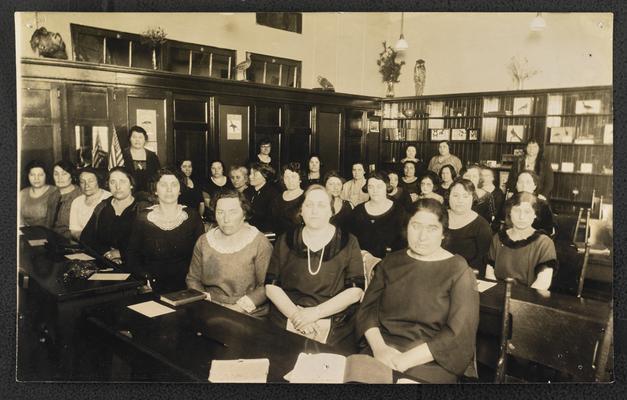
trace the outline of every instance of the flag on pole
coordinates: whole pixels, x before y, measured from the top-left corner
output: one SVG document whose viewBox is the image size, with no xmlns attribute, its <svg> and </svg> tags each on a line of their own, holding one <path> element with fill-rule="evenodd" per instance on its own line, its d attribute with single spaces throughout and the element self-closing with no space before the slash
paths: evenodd
<svg viewBox="0 0 627 400">
<path fill-rule="evenodd" d="M 107 153 L 103 149 L 101 144 L 100 135 L 98 131 L 96 138 L 96 141 L 93 149 L 92 150 L 92 167 L 96 168 L 100 168 L 101 164 L 106 160 Z"/>
<path fill-rule="evenodd" d="M 117 166 L 124 166 L 124 160 L 121 148 L 116 131 L 114 126 L 113 130 L 112 139 L 109 153 L 108 166 L 109 170 Z"/>
</svg>

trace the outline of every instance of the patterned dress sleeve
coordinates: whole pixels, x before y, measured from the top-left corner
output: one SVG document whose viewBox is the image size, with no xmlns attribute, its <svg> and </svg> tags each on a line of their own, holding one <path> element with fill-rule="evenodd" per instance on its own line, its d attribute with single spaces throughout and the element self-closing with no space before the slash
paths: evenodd
<svg viewBox="0 0 627 400">
<path fill-rule="evenodd" d="M 206 291 L 202 282 L 203 262 L 202 245 L 202 241 L 207 239 L 202 235 L 196 242 L 193 251 L 188 273 L 186 277 L 186 283 L 187 287 L 191 289 L 195 289 L 201 291 Z"/>
<path fill-rule="evenodd" d="M 255 272 L 257 284 L 256 288 L 247 295 L 257 307 L 265 303 L 266 297 L 264 283 L 271 257 L 272 257 L 272 246 L 268 240 L 263 234 L 259 234 L 259 238 L 257 241 L 257 250 L 254 261 Z"/>
</svg>

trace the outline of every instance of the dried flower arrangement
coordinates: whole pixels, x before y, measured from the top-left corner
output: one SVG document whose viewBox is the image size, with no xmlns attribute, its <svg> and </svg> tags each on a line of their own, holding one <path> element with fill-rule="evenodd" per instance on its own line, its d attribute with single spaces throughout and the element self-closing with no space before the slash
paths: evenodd
<svg viewBox="0 0 627 400">
<path fill-rule="evenodd" d="M 524 81 L 538 74 L 541 70 L 531 69 L 529 66 L 527 57 L 521 58 L 515 56 L 510 59 L 510 63 L 506 66 L 512 75 L 512 79 L 517 89 L 522 89 L 523 87 Z"/>
<path fill-rule="evenodd" d="M 388 46 L 386 42 L 383 42 L 383 51 L 379 55 L 379 59 L 377 60 L 377 64 L 379 67 L 379 72 L 381 73 L 383 82 L 389 82 L 398 83 L 401 70 L 401 68 L 405 63 L 404 61 L 398 62 L 396 61 L 397 53 L 391 46 Z"/>
<path fill-rule="evenodd" d="M 141 43 L 150 45 L 153 49 L 163 44 L 167 41 L 166 39 L 167 33 L 160 26 L 155 28 L 149 28 L 141 34 Z"/>
</svg>

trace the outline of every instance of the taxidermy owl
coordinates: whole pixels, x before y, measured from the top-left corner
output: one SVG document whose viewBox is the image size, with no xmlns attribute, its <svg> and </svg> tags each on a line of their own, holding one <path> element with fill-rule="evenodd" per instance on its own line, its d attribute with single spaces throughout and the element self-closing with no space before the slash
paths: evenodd
<svg viewBox="0 0 627 400">
<path fill-rule="evenodd" d="M 317 80 L 321 88 L 325 91 L 328 91 L 335 92 L 333 84 L 327 79 L 325 77 L 319 76 L 318 75 Z"/>
<path fill-rule="evenodd" d="M 415 94 L 415 95 L 420 97 L 423 93 L 426 79 L 426 71 L 425 64 L 424 60 L 420 59 L 416 61 L 414 69 Z"/>
</svg>

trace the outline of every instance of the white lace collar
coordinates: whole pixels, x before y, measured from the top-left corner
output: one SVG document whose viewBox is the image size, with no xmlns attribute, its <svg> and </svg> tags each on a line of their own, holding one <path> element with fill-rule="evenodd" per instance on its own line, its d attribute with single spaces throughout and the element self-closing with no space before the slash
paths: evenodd
<svg viewBox="0 0 627 400">
<path fill-rule="evenodd" d="M 223 254 L 232 254 L 241 250 L 251 243 L 255 239 L 259 232 L 257 228 L 246 223 L 238 232 L 231 236 L 225 236 L 220 229 L 216 227 L 208 231 L 205 235 L 208 243 L 210 247 Z"/>
<path fill-rule="evenodd" d="M 159 206 L 155 205 L 147 208 L 151 210 L 147 215 L 147 220 L 149 221 L 161 229 L 165 231 L 169 231 L 175 229 L 181 225 L 185 221 L 189 218 L 188 213 L 184 210 L 185 206 L 178 204 L 178 212 L 176 216 L 173 220 L 164 220 L 161 214 L 157 211 Z"/>
</svg>

